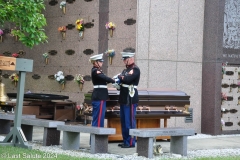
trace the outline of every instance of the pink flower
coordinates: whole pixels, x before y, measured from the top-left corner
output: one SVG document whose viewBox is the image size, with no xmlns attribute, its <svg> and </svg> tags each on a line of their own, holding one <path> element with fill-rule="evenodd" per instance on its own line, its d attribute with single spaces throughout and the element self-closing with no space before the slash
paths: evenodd
<svg viewBox="0 0 240 160">
<path fill-rule="evenodd" d="M 4 31 L 0 29 L 0 36 L 2 36 L 4 32 L 2 32 Z"/>
<path fill-rule="evenodd" d="M 13 53 L 12 56 L 16 58 L 20 56 L 19 55 L 18 53 Z"/>
</svg>

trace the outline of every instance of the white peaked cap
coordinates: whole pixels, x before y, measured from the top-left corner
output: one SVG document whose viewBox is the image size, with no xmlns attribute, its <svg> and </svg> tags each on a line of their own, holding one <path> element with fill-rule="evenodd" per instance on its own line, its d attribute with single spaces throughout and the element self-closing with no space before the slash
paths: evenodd
<svg viewBox="0 0 240 160">
<path fill-rule="evenodd" d="M 122 56 L 123 57 L 121 58 L 132 57 L 136 54 L 135 53 L 127 52 L 121 52 Z"/>
<path fill-rule="evenodd" d="M 89 60 L 94 60 L 103 61 L 102 57 L 103 59 L 103 53 L 101 54 L 96 54 L 98 55 L 91 56 Z"/>
</svg>

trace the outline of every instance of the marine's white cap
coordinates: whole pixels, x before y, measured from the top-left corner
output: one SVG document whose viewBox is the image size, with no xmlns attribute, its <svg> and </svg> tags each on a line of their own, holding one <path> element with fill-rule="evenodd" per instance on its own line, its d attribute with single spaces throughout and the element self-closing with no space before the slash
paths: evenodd
<svg viewBox="0 0 240 160">
<path fill-rule="evenodd" d="M 103 52 L 102 54 L 98 54 L 93 56 L 91 56 L 89 60 L 92 61 L 103 61 L 103 57 L 102 59 L 103 55 Z"/>
<path fill-rule="evenodd" d="M 126 52 L 121 52 L 122 56 L 122 58 L 129 58 L 134 56 L 135 54 L 136 53 Z"/>
</svg>

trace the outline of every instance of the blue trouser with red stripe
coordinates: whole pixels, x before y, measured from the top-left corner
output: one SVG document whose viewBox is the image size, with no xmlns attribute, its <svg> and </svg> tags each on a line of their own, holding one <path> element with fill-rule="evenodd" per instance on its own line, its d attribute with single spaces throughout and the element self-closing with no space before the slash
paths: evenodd
<svg viewBox="0 0 240 160">
<path fill-rule="evenodd" d="M 104 127 L 104 122 L 106 107 L 106 101 L 102 100 L 100 101 L 92 101 L 92 105 L 93 109 L 92 114 L 92 126 L 100 127 Z"/>
<path fill-rule="evenodd" d="M 135 117 L 136 113 L 136 108 L 138 104 L 132 104 L 131 108 L 129 105 L 120 105 L 120 115 L 121 125 L 123 141 L 124 144 L 130 146 L 135 146 L 135 144 L 136 138 L 129 135 L 129 129 L 133 129 L 136 128 L 136 121 Z"/>
</svg>

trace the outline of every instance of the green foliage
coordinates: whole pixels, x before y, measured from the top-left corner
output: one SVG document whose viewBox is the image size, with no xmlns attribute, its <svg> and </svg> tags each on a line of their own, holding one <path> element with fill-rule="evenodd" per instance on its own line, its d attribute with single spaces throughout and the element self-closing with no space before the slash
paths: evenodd
<svg viewBox="0 0 240 160">
<path fill-rule="evenodd" d="M 73 155 L 65 155 L 57 153 L 49 152 L 43 152 L 38 150 L 21 148 L 17 147 L 7 146 L 1 146 L 0 144 L 0 159 L 15 159 L 19 160 L 34 159 L 41 159 L 58 160 L 64 160 L 68 159 L 75 160 L 98 160 L 98 158 L 92 158 L 80 157 L 76 157 Z"/>
<path fill-rule="evenodd" d="M 11 35 L 18 36 L 20 41 L 25 45 L 28 47 L 32 48 L 34 45 L 38 45 L 40 43 L 47 42 L 47 37 L 43 28 L 43 27 L 47 25 L 45 16 L 43 15 L 41 11 L 45 9 L 44 0 L 0 0 L 0 23 L 2 26 L 6 23 L 9 23 L 14 24 L 15 28 L 11 31 Z"/>
</svg>

